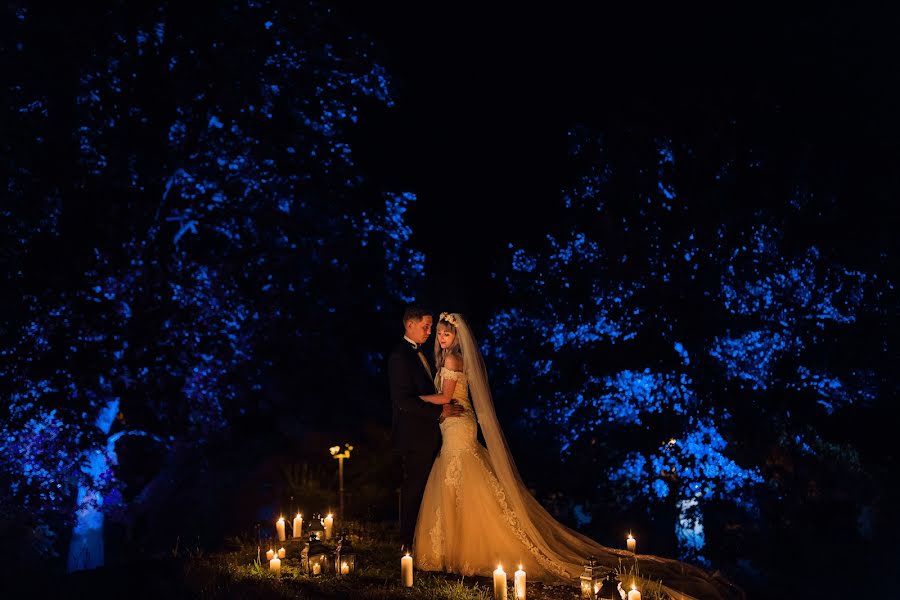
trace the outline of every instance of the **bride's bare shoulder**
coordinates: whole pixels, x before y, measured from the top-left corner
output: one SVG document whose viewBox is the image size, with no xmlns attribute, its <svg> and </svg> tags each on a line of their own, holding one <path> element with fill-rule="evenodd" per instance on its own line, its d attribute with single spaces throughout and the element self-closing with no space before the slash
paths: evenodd
<svg viewBox="0 0 900 600">
<path fill-rule="evenodd" d="M 447 369 L 455 371 L 463 371 L 463 360 L 459 355 L 455 354 L 448 354 L 445 360 L 444 365 Z"/>
</svg>

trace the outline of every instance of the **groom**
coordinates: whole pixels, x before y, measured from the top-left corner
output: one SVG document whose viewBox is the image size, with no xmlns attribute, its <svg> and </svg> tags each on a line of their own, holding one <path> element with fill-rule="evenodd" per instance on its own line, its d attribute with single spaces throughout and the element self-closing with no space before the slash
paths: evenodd
<svg viewBox="0 0 900 600">
<path fill-rule="evenodd" d="M 433 321 L 432 315 L 421 307 L 409 306 L 403 315 L 404 337 L 391 352 L 388 361 L 388 373 L 393 415 L 393 445 L 402 462 L 401 506 L 400 510 L 401 540 L 407 549 L 411 548 L 421 500 L 433 462 L 439 450 L 441 438 L 438 419 L 460 415 L 463 411 L 462 407 L 449 404 L 442 406 L 425 402 L 418 397 L 435 393 L 434 378 L 434 367 L 423 345 L 430 337 Z"/>
</svg>

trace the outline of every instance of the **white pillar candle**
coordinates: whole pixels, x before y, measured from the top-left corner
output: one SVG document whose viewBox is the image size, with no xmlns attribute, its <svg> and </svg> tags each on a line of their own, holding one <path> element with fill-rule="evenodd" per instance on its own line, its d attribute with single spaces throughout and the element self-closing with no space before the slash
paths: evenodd
<svg viewBox="0 0 900 600">
<path fill-rule="evenodd" d="M 275 556 L 275 552 L 273 549 L 269 549 L 266 554 L 267 560 L 271 561 Z"/>
<path fill-rule="evenodd" d="M 293 538 L 300 538 L 302 535 L 302 516 L 299 512 L 293 520 L 292 535 Z"/>
<path fill-rule="evenodd" d="M 413 558 L 407 553 L 401 560 L 401 582 L 404 587 L 412 587 L 413 583 Z"/>
<path fill-rule="evenodd" d="M 348 563 L 345 562 L 341 564 L 341 566 L 340 571 L 341 575 L 345 575 L 349 574 L 349 567 Z"/>
<path fill-rule="evenodd" d="M 278 541 L 285 541 L 286 537 L 285 530 L 285 521 L 283 517 L 280 517 L 276 523 L 277 537 Z"/>
<path fill-rule="evenodd" d="M 325 535 L 325 539 L 328 540 L 332 539 L 333 533 L 333 516 L 329 513 L 324 520 Z"/>
<path fill-rule="evenodd" d="M 506 575 L 502 568 L 502 565 L 498 565 L 498 568 L 493 573 L 493 582 L 494 600 L 507 600 L 507 582 Z"/>
<path fill-rule="evenodd" d="M 514 575 L 514 580 L 515 600 L 526 600 L 526 574 L 521 564 Z"/>
<path fill-rule="evenodd" d="M 286 555 L 286 551 L 284 547 L 280 547 L 277 553 L 278 557 L 278 558 L 283 559 Z"/>
<path fill-rule="evenodd" d="M 641 600 L 641 594 L 636 588 L 634 581 L 628 594 L 627 600 Z"/>
<path fill-rule="evenodd" d="M 636 540 L 632 535 L 630 532 L 627 539 L 626 538 L 627 549 L 628 551 L 635 552 L 636 544 Z"/>
<path fill-rule="evenodd" d="M 281 560 L 276 557 L 270 560 L 270 571 L 277 573 L 280 573 L 281 567 Z"/>
<path fill-rule="evenodd" d="M 321 565 L 318 561 L 313 564 L 313 575 L 320 575 L 321 573 Z"/>
</svg>

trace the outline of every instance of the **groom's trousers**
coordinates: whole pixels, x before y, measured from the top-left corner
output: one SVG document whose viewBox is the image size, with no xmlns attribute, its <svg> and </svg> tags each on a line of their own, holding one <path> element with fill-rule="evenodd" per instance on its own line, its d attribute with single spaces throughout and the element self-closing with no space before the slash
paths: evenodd
<svg viewBox="0 0 900 600">
<path fill-rule="evenodd" d="M 400 533 L 402 543 L 409 549 L 412 545 L 418 513 L 429 474 L 436 456 L 437 452 L 405 452 L 401 455 L 402 463 L 402 474 L 403 478 L 401 486 L 400 511 Z"/>
</svg>

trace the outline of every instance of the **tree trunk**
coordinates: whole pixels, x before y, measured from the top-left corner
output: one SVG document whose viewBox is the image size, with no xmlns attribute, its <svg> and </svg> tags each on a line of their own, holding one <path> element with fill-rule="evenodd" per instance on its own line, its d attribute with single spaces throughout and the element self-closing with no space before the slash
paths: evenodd
<svg viewBox="0 0 900 600">
<path fill-rule="evenodd" d="M 101 477 L 116 460 L 114 444 L 108 444 L 104 447 L 96 448 L 89 452 L 86 463 L 82 468 L 85 478 L 78 487 L 76 519 L 69 548 L 67 568 L 68 572 L 99 567 L 104 565 L 104 546 L 103 535 L 104 515 L 102 511 L 103 496 L 99 492 Z M 117 398 L 108 401 L 105 407 L 101 409 L 95 424 L 107 436 L 118 412 L 119 402 Z"/>
</svg>

